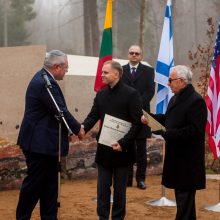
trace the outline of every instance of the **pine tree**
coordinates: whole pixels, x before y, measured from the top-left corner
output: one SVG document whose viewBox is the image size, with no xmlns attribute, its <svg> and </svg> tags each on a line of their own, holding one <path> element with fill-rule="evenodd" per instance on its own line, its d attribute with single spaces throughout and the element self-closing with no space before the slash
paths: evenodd
<svg viewBox="0 0 220 220">
<path fill-rule="evenodd" d="M 30 34 L 26 26 L 26 22 L 30 21 L 36 17 L 36 13 L 33 11 L 33 7 L 32 6 L 35 0 L 2 0 L 4 1 L 0 1 L 0 31 L 1 29 L 0 36 L 0 46 L 6 46 L 5 44 L 5 40 L 7 40 L 7 46 L 13 46 L 26 45 L 28 44 L 27 39 Z M 5 35 L 5 26 L 7 26 L 7 32 Z"/>
</svg>

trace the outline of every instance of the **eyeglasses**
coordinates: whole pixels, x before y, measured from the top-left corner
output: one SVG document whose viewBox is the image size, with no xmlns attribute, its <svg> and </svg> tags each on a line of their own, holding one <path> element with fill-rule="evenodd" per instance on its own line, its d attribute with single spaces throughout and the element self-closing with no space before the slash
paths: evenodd
<svg viewBox="0 0 220 220">
<path fill-rule="evenodd" d="M 67 66 L 69 65 L 61 64 L 57 66 L 59 66 L 59 67 L 65 70 L 68 70 L 69 67 Z"/>
<path fill-rule="evenodd" d="M 173 83 L 171 82 L 179 79 L 183 79 L 181 78 L 175 78 L 173 79 L 169 78 L 168 81 L 169 83 Z"/>
<path fill-rule="evenodd" d="M 129 52 L 130 55 L 134 55 L 139 56 L 141 54 L 137 52 Z"/>
</svg>

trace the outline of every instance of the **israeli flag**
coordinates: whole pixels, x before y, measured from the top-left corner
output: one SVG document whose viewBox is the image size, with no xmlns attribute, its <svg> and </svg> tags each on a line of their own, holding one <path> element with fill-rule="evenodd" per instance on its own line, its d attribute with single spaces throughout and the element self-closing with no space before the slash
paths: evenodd
<svg viewBox="0 0 220 220">
<path fill-rule="evenodd" d="M 170 68 L 174 66 L 173 49 L 173 44 L 172 23 L 171 10 L 172 4 L 172 0 L 168 0 L 167 2 L 164 21 L 159 52 L 156 66 L 155 81 L 157 84 L 158 82 L 158 87 L 156 99 L 156 113 L 165 113 L 169 101 L 172 95 L 172 94 L 169 87 L 168 86 L 168 81 L 170 70 Z"/>
</svg>

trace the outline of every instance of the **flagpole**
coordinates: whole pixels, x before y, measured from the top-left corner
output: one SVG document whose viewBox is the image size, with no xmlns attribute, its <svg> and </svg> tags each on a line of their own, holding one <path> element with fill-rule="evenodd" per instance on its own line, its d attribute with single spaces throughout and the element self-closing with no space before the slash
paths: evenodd
<svg viewBox="0 0 220 220">
<path fill-rule="evenodd" d="M 170 90 L 167 85 L 168 84 L 168 80 L 170 69 L 174 65 L 173 50 L 173 45 L 172 22 L 172 18 L 171 14 L 172 0 L 167 0 L 165 15 L 162 33 L 160 46 L 159 51 L 156 68 L 155 79 L 155 80 L 158 84 L 157 94 L 156 101 L 156 113 L 165 113 L 169 100 L 171 97 Z M 165 186 L 162 185 L 162 197 L 158 200 L 152 200 L 145 202 L 153 206 L 176 206 L 176 202 L 172 200 L 167 199 L 165 196 Z M 165 142 L 163 139 L 163 157 L 164 159 L 165 151 Z"/>
<path fill-rule="evenodd" d="M 219 158 L 220 156 L 219 137 L 220 139 L 219 123 L 219 119 L 218 114 L 220 110 L 219 108 L 220 100 L 218 84 L 220 77 L 220 72 L 219 68 L 220 64 L 220 23 L 219 21 L 218 28 L 218 29 L 216 37 L 216 41 L 215 45 L 213 58 L 211 68 L 209 82 L 207 95 L 206 99 L 206 103 L 208 111 L 208 113 L 206 131 L 208 133 L 209 141 L 209 145 L 213 153 L 215 159 Z M 217 204 L 205 207 L 206 210 L 217 212 L 220 212 L 220 183 L 219 185 L 219 201 Z"/>
<path fill-rule="evenodd" d="M 97 92 L 104 88 L 106 86 L 102 81 L 101 75 L 102 73 L 102 69 L 104 62 L 109 61 L 107 60 L 112 60 L 113 47 L 112 40 L 112 20 L 113 22 L 112 14 L 113 0 L 107 0 L 106 11 L 105 17 L 104 28 L 102 35 L 101 47 L 100 50 L 99 54 L 99 58 L 96 75 L 94 87 L 94 91 Z M 113 202 L 113 197 L 111 194 L 110 201 L 112 204 Z M 97 197 L 91 199 L 96 202 L 97 202 Z"/>
<path fill-rule="evenodd" d="M 204 209 L 209 211 L 220 212 L 220 182 L 219 184 L 219 202 L 217 204 L 205 207 Z"/>
<path fill-rule="evenodd" d="M 102 73 L 102 67 L 105 61 L 112 60 L 113 44 L 112 43 L 112 14 L 113 0 L 107 0 L 106 11 L 106 13 L 104 25 L 104 31 L 103 29 L 102 37 L 101 46 L 99 54 L 99 58 L 96 75 L 94 87 L 94 90 L 97 92 L 102 89 L 106 86 L 102 81 L 101 75 Z"/>
<path fill-rule="evenodd" d="M 144 203 L 154 206 L 176 206 L 176 202 L 174 200 L 170 200 L 166 198 L 165 193 L 165 186 L 162 185 L 162 194 L 161 198 L 157 200 L 153 200 L 147 201 Z M 164 162 L 165 150 L 165 141 L 163 140 L 162 152 L 163 156 L 162 163 Z"/>
</svg>

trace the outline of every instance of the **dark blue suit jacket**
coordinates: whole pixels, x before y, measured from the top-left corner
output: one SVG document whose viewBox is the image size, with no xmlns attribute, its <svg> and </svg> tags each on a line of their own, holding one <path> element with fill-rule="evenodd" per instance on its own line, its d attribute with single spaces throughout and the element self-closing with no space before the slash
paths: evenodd
<svg viewBox="0 0 220 220">
<path fill-rule="evenodd" d="M 142 100 L 143 108 L 145 111 L 150 112 L 150 102 L 154 95 L 155 90 L 154 75 L 154 70 L 153 68 L 143 64 L 140 62 L 136 71 L 135 77 L 132 80 L 131 75 L 130 65 L 128 64 L 127 64 L 123 66 L 123 70 L 122 81 L 126 84 L 136 89 L 140 95 Z"/>
<path fill-rule="evenodd" d="M 80 129 L 80 125 L 77 121 L 71 114 L 68 110 L 61 89 L 57 83 L 45 69 L 41 69 L 40 71 L 36 73 L 32 79 L 29 84 L 26 92 L 25 103 L 25 111 L 18 138 L 17 144 L 24 150 L 30 152 L 45 154 L 50 155 L 58 155 L 59 124 L 55 116 L 57 114 L 57 110 L 49 95 L 48 91 L 45 87 L 45 83 L 41 75 L 43 71 L 45 71 L 51 83 L 52 87 L 51 92 L 61 111 L 63 111 L 64 117 L 74 134 L 78 134 Z M 67 155 L 69 147 L 68 132 L 63 122 L 62 121 L 61 148 L 61 155 Z"/>
<path fill-rule="evenodd" d="M 155 91 L 154 74 L 154 70 L 153 68 L 143 64 L 140 62 L 136 71 L 135 77 L 132 80 L 130 70 L 130 66 L 131 65 L 127 64 L 123 66 L 123 70 L 122 81 L 129 86 L 130 86 L 137 90 L 141 97 L 142 103 L 142 107 L 145 111 L 150 112 L 150 102 L 153 97 Z M 137 139 L 149 138 L 151 136 L 150 129 L 149 127 L 145 125 L 145 127 L 143 124 L 142 128 L 137 137 Z"/>
</svg>

